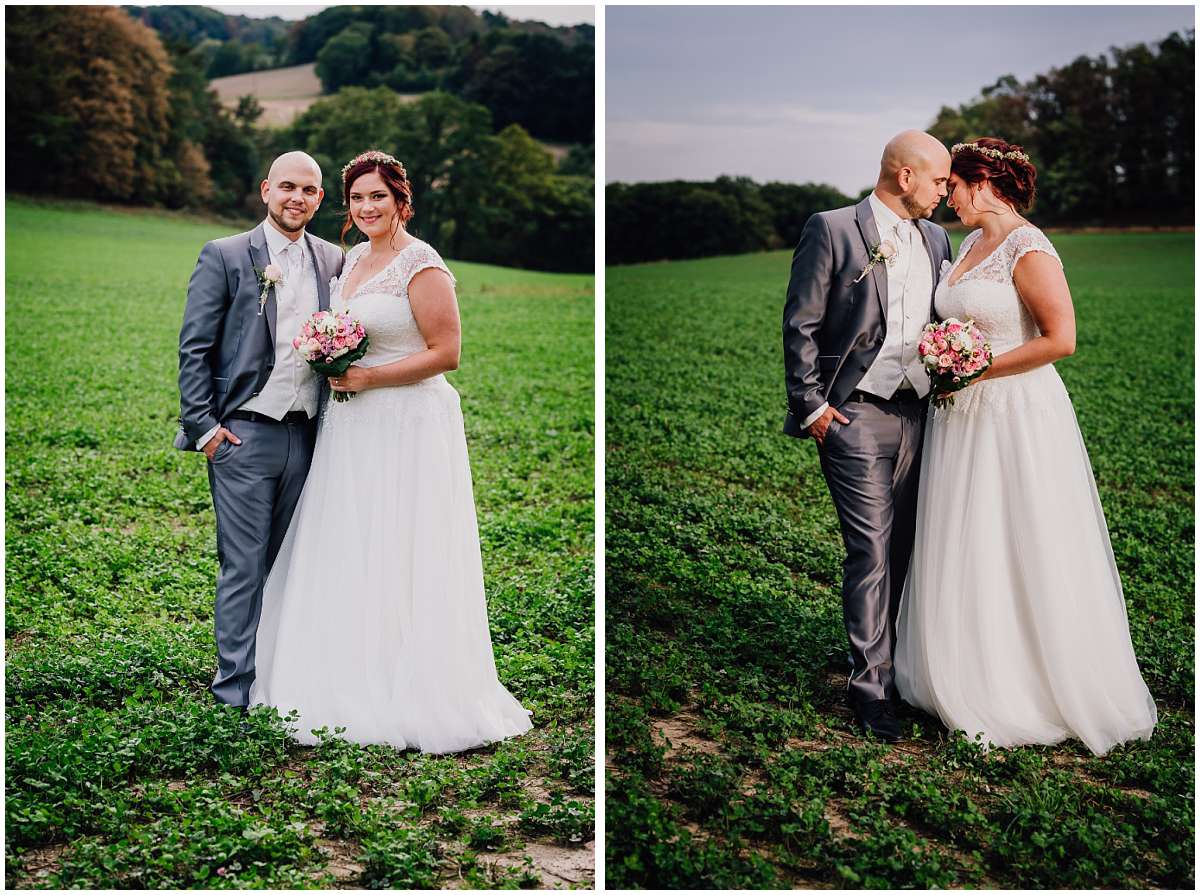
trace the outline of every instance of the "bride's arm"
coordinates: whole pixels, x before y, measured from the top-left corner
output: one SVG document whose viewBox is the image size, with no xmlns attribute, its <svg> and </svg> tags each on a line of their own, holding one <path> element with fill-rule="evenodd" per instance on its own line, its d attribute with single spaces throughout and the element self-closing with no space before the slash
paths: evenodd
<svg viewBox="0 0 1200 895">
<path fill-rule="evenodd" d="M 1018 294 L 1038 325 L 1041 335 L 1013 349 L 995 357 L 991 366 L 977 381 L 1022 373 L 1074 354 L 1076 341 L 1076 325 L 1070 291 L 1060 264 L 1055 258 L 1043 252 L 1033 251 L 1026 254 L 1018 260 L 1014 268 L 1013 277 Z"/>
<path fill-rule="evenodd" d="M 413 277 L 408 288 L 408 297 L 416 323 L 427 345 L 426 349 L 394 362 L 373 367 L 351 366 L 342 377 L 330 377 L 331 387 L 336 391 L 363 391 L 373 388 L 411 384 L 457 368 L 459 363 L 461 339 L 460 322 L 455 292 L 449 276 L 438 268 L 428 268 Z"/>
</svg>

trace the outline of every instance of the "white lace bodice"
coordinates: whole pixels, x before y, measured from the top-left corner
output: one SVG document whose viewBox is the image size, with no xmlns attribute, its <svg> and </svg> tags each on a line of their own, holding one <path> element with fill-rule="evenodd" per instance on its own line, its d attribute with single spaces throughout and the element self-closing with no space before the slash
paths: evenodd
<svg viewBox="0 0 1200 895">
<path fill-rule="evenodd" d="M 935 310 L 939 319 L 950 317 L 973 320 L 989 341 L 995 357 L 1041 335 L 1035 321 L 1018 294 L 1012 277 L 1017 260 L 1032 251 L 1041 251 L 1062 262 L 1047 237 L 1035 227 L 1025 225 L 1012 231 L 990 255 L 956 279 L 957 270 L 983 231 L 978 229 L 967 236 L 954 263 L 944 262 L 935 295 Z M 971 412 L 984 405 L 1003 410 L 1014 410 L 1014 402 L 1043 404 L 1036 394 L 1028 394 L 1030 388 L 1048 400 L 1051 393 L 1066 395 L 1062 383 L 1051 364 L 1023 373 L 975 383 L 956 395 L 954 406 L 943 411 Z"/>
<path fill-rule="evenodd" d="M 342 275 L 333 282 L 330 293 L 330 306 L 336 310 L 347 309 L 364 325 L 369 341 L 367 353 L 359 362 L 362 366 L 376 366 L 396 361 L 427 348 L 427 344 L 414 318 L 408 298 L 408 287 L 415 275 L 428 267 L 444 271 L 454 284 L 454 277 L 436 250 L 421 240 L 416 240 L 401 250 L 385 268 L 358 286 L 357 292 L 346 301 L 342 294 L 343 285 L 356 265 L 369 250 L 369 244 L 364 242 L 353 247 L 347 256 Z"/>
</svg>

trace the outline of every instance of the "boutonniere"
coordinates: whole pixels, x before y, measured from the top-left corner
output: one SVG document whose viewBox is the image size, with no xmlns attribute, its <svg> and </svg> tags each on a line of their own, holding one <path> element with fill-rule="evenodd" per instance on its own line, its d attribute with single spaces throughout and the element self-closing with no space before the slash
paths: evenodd
<svg viewBox="0 0 1200 895">
<path fill-rule="evenodd" d="M 889 241 L 885 240 L 875 247 L 871 249 L 868 263 L 852 283 L 856 284 L 864 278 L 873 268 L 878 263 L 883 263 L 890 266 L 894 261 L 896 250 L 895 246 Z"/>
<path fill-rule="evenodd" d="M 270 288 L 280 286 L 283 280 L 282 271 L 278 265 L 271 263 L 262 269 L 254 268 L 261 288 L 258 316 L 262 316 Z"/>
</svg>

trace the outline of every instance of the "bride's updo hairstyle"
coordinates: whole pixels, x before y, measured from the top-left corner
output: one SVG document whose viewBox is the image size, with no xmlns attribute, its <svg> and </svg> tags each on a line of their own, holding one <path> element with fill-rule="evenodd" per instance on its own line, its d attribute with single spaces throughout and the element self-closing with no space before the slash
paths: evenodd
<svg viewBox="0 0 1200 895">
<path fill-rule="evenodd" d="M 1032 206 L 1036 193 L 1036 169 L 1021 147 L 996 138 L 984 137 L 969 143 L 955 145 L 952 149 L 951 173 L 972 186 L 986 180 L 990 182 L 992 191 L 1002 200 L 1012 206 L 1019 212 L 1024 212 Z"/>
<path fill-rule="evenodd" d="M 369 150 L 355 157 L 342 168 L 344 213 L 344 221 L 341 233 L 341 240 L 344 246 L 345 237 L 353 225 L 350 209 L 350 192 L 353 184 L 362 175 L 374 172 L 378 174 L 390 190 L 397 204 L 397 213 L 393 222 L 393 236 L 401 224 L 406 225 L 413 216 L 412 188 L 404 166 L 391 155 L 378 150 Z"/>
</svg>

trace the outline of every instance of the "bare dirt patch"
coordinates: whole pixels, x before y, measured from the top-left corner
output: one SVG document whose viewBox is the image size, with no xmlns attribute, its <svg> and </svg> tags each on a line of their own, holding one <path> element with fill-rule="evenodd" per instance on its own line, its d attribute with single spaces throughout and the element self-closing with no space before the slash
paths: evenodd
<svg viewBox="0 0 1200 895">
<path fill-rule="evenodd" d="M 5 645 L 5 653 L 6 659 L 14 651 L 19 649 L 28 641 L 34 637 L 34 633 L 27 631 L 12 633 L 6 638 Z"/>
<path fill-rule="evenodd" d="M 67 844 L 55 844 L 33 849 L 23 855 L 22 860 L 27 883 L 46 878 L 58 870 L 62 856 L 67 848 Z"/>
<path fill-rule="evenodd" d="M 361 847 L 353 843 L 342 840 L 317 838 L 315 847 L 327 858 L 326 869 L 333 877 L 338 888 L 358 888 L 355 882 L 362 874 L 364 867 L 358 861 L 361 851 Z"/>
<path fill-rule="evenodd" d="M 523 850 L 493 855 L 480 855 L 479 863 L 506 869 L 519 869 L 526 866 L 526 858 L 530 861 L 541 882 L 541 888 L 556 889 L 576 887 L 593 882 L 595 878 L 595 843 L 593 839 L 581 847 L 569 848 L 546 842 L 529 842 Z"/>
<path fill-rule="evenodd" d="M 679 755 L 682 751 L 687 750 L 709 754 L 718 754 L 721 750 L 719 745 L 713 741 L 702 736 L 697 729 L 699 718 L 695 712 L 686 709 L 668 718 L 656 720 L 653 724 L 654 731 L 666 742 L 668 747 L 665 758 L 669 760 Z"/>
</svg>

